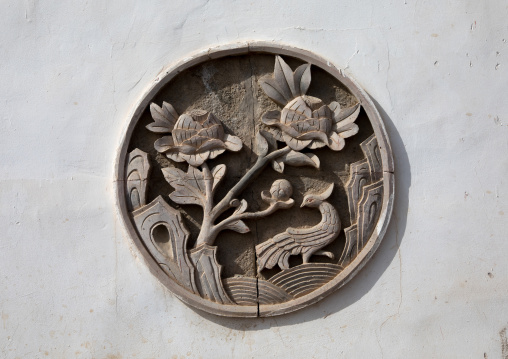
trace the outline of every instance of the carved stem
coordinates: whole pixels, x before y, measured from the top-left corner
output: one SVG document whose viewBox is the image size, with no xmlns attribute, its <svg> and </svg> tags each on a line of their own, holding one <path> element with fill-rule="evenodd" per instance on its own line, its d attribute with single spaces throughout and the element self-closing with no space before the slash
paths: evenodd
<svg viewBox="0 0 508 359">
<path fill-rule="evenodd" d="M 203 208 L 203 219 L 201 229 L 196 242 L 196 247 L 204 243 L 209 243 L 209 235 L 213 228 L 213 224 L 214 220 L 211 216 L 211 212 L 213 207 L 213 195 L 212 191 L 213 181 L 213 177 L 205 161 L 201 166 L 203 173 L 205 188 L 205 198 Z"/>
<path fill-rule="evenodd" d="M 230 202 L 241 193 L 248 184 L 259 175 L 263 168 L 273 160 L 290 152 L 291 148 L 287 146 L 264 156 L 259 156 L 254 166 L 250 168 L 240 180 L 212 210 L 213 200 L 211 190 L 213 184 L 213 178 L 205 162 L 202 166 L 205 178 L 206 200 L 204 208 L 203 219 L 201 229 L 195 247 L 204 244 L 212 245 L 218 234 L 224 225 L 230 223 L 229 218 L 219 223 L 216 227 L 214 224 L 215 220 L 226 210 L 231 207 Z M 270 206 L 266 210 L 254 213 L 243 213 L 246 215 L 254 215 L 257 213 L 263 213 L 263 215 L 268 215 L 278 208 Z M 206 180 L 208 176 L 212 179 L 211 181 Z M 257 217 L 247 217 L 240 218 L 259 218 Z M 223 222 L 228 221 L 227 223 Z"/>
<path fill-rule="evenodd" d="M 291 148 L 287 146 L 269 154 L 264 157 L 259 157 L 253 167 L 250 168 L 246 173 L 240 180 L 213 209 L 211 213 L 214 220 L 221 214 L 226 210 L 231 207 L 230 204 L 231 200 L 238 196 L 243 190 L 252 180 L 256 178 L 265 166 L 273 160 L 290 152 Z"/>
<path fill-rule="evenodd" d="M 292 199 L 291 202 L 285 203 L 287 202 L 274 202 L 269 205 L 269 207 L 264 210 L 256 212 L 247 212 L 236 214 L 234 214 L 217 224 L 212 227 L 212 233 L 216 236 L 224 227 L 233 222 L 243 219 L 252 219 L 261 218 L 270 215 L 276 211 L 280 208 L 287 208 L 292 206 L 294 202 Z"/>
</svg>

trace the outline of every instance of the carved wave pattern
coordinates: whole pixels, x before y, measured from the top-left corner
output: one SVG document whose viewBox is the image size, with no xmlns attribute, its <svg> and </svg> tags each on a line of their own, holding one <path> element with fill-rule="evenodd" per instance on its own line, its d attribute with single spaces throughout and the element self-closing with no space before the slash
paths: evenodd
<svg viewBox="0 0 508 359">
<path fill-rule="evenodd" d="M 332 280 L 343 268 L 339 265 L 326 263 L 306 263 L 283 271 L 275 275 L 269 279 L 269 282 L 282 289 L 295 298 L 305 295 L 317 289 Z"/>
<path fill-rule="evenodd" d="M 223 285 L 228 295 L 236 304 L 241 305 L 274 304 L 285 302 L 293 298 L 281 288 L 267 281 L 250 277 L 234 277 L 232 278 L 223 279 Z"/>
</svg>

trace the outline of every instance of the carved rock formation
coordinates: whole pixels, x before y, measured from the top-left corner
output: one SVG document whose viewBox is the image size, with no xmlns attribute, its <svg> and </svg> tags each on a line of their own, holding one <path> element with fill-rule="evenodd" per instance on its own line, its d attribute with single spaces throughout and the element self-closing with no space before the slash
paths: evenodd
<svg viewBox="0 0 508 359">
<path fill-rule="evenodd" d="M 232 304 L 232 302 L 226 293 L 222 284 L 221 277 L 221 266 L 216 259 L 216 255 L 217 247 L 203 244 L 189 251 L 191 259 L 197 271 L 196 274 L 196 283 L 199 293 L 202 297 L 221 304 Z"/>
<path fill-rule="evenodd" d="M 126 171 L 126 190 L 127 202 L 130 210 L 135 210 L 145 205 L 146 205 L 146 188 L 150 169 L 150 165 L 147 153 L 139 149 L 135 149 L 129 154 Z"/>
<path fill-rule="evenodd" d="M 140 208 L 132 213 L 137 229 L 147 248 L 156 261 L 167 274 L 191 292 L 197 293 L 197 288 L 194 279 L 194 269 L 188 257 L 186 247 L 189 234 L 183 223 L 180 212 L 172 208 L 165 202 L 161 196 L 159 196 L 148 205 Z"/>
<path fill-rule="evenodd" d="M 338 264 L 345 267 L 351 262 L 362 249 L 373 231 L 378 220 L 382 205 L 383 193 L 382 169 L 380 152 L 376 137 L 373 135 L 360 144 L 362 150 L 365 155 L 366 159 L 351 164 L 351 168 L 350 177 L 346 185 L 346 189 L 351 219 L 351 227 L 345 228 L 346 240 L 345 246 Z"/>
</svg>

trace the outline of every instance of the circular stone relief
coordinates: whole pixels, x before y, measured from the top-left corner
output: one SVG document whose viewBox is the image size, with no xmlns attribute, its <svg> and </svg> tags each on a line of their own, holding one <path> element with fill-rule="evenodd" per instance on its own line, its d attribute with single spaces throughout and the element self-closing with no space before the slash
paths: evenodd
<svg viewBox="0 0 508 359">
<path fill-rule="evenodd" d="M 122 145 L 118 161 L 118 192 L 120 211 L 130 234 L 154 275 L 185 303 L 217 315 L 250 317 L 279 315 L 299 309 L 318 301 L 350 280 L 372 255 L 382 239 L 390 217 L 393 199 L 393 162 L 389 143 L 381 118 L 369 97 L 356 83 L 328 62 L 306 51 L 272 44 L 250 43 L 221 47 L 198 54 L 165 71 L 155 80 L 134 111 Z"/>
</svg>

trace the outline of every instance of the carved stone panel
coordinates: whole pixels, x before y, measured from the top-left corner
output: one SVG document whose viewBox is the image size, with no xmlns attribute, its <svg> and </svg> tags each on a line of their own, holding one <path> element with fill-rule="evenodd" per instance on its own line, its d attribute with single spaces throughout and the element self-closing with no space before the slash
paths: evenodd
<svg viewBox="0 0 508 359">
<path fill-rule="evenodd" d="M 390 216 L 393 197 L 393 164 L 389 142 L 380 117 L 368 95 L 340 70 L 321 58 L 302 50 L 260 43 L 225 46 L 196 55 L 160 74 L 140 101 L 132 115 L 118 159 L 118 197 L 121 215 L 133 240 L 153 273 L 177 296 L 187 304 L 215 314 L 229 316 L 269 316 L 287 313 L 314 303 L 350 280 L 372 255 L 384 234 Z"/>
</svg>

